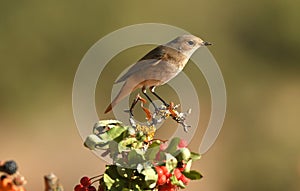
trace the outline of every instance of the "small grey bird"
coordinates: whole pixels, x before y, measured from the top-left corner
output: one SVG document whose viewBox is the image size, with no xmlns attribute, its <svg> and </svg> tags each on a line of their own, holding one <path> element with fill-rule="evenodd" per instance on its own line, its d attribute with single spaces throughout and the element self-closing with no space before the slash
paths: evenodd
<svg viewBox="0 0 300 191">
<path fill-rule="evenodd" d="M 152 94 L 160 100 L 167 106 L 168 104 L 160 97 L 154 92 L 156 86 L 162 85 L 166 83 L 173 78 L 180 72 L 181 72 L 191 56 L 199 47 L 211 45 L 211 43 L 203 41 L 203 40 L 195 36 L 189 34 L 187 35 L 182 35 L 167 43 L 159 46 L 152 50 L 142 58 L 127 71 L 122 77 L 118 79 L 115 83 L 125 82 L 120 91 L 105 111 L 105 113 L 111 111 L 113 107 L 125 97 L 135 90 L 141 88 L 144 95 L 152 102 L 151 98 L 146 94 L 146 90 L 148 87 Z"/>
</svg>

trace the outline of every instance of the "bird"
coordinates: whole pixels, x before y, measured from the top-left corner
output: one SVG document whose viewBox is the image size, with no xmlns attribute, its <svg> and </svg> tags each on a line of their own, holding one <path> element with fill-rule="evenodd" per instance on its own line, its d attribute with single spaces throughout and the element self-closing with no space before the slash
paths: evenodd
<svg viewBox="0 0 300 191">
<path fill-rule="evenodd" d="M 164 105 L 169 106 L 160 96 L 156 94 L 155 89 L 157 87 L 165 84 L 172 79 L 182 71 L 185 66 L 192 55 L 198 48 L 210 45 L 212 44 L 196 36 L 189 34 L 185 34 L 180 36 L 179 36 L 169 42 L 158 46 L 152 50 L 130 67 L 126 73 L 115 82 L 115 83 L 125 82 L 117 95 L 110 104 L 109 104 L 104 113 L 107 113 L 111 111 L 113 107 L 117 105 L 122 99 L 129 95 L 134 91 L 141 88 L 143 93 L 151 103 L 153 103 L 150 97 L 146 94 L 146 90 L 149 89 L 151 93 L 161 101 Z"/>
</svg>

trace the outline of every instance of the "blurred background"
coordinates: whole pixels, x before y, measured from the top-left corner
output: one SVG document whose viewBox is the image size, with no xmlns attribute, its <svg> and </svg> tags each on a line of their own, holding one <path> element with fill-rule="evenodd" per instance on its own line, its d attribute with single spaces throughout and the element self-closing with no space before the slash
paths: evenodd
<svg viewBox="0 0 300 191">
<path fill-rule="evenodd" d="M 20 166 L 19 170 L 28 179 L 27 190 L 43 190 L 43 175 L 53 172 L 59 177 L 66 190 L 71 190 L 83 175 L 93 176 L 103 172 L 105 163 L 98 158 L 83 146 L 75 124 L 72 112 L 72 86 L 77 67 L 87 50 L 102 37 L 115 30 L 129 25 L 148 22 L 164 23 L 182 28 L 213 43 L 209 48 L 221 68 L 227 88 L 228 106 L 224 126 L 215 144 L 194 167 L 204 175 L 203 180 L 190 183 L 187 190 L 242 191 L 293 191 L 300 190 L 300 128 L 299 124 L 300 104 L 300 24 L 299 1 L 287 0 L 240 1 L 234 0 L 223 1 L 219 0 L 203 1 L 196 0 L 182 1 L 174 1 L 166 0 L 158 2 L 152 1 L 83 1 L 79 0 L 67 1 L 48 1 L 29 0 L 25 1 L 0 1 L 0 56 L 1 60 L 0 79 L 0 137 L 1 143 L 0 160 L 15 159 Z M 133 63 L 153 47 L 141 46 L 125 51 L 112 60 L 112 68 L 121 62 L 123 67 Z M 204 78 L 200 76 L 198 86 L 206 90 L 201 94 L 201 126 L 205 127 L 209 119 L 210 107 L 210 97 Z M 112 115 L 101 116 L 110 99 L 109 95 L 112 83 L 105 87 L 97 88 L 96 100 L 100 117 L 111 119 Z M 197 151 L 202 130 L 197 137 L 192 140 L 190 148 Z M 158 136 L 167 136 L 168 130 L 161 129 Z M 192 69 L 192 65 L 185 68 L 186 72 Z M 109 80 L 113 82 L 117 72 Z M 162 86 L 159 91 L 164 91 Z"/>
</svg>

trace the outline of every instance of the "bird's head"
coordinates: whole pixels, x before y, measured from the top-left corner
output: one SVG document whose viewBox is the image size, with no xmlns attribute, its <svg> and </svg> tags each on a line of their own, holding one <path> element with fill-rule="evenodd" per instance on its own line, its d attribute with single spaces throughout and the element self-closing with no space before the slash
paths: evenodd
<svg viewBox="0 0 300 191">
<path fill-rule="evenodd" d="M 198 37 L 195 36 L 190 34 L 186 34 L 188 35 L 184 35 L 180 36 L 173 40 L 165 44 L 165 46 L 167 46 L 171 48 L 173 48 L 179 51 L 183 54 L 189 57 L 199 48 L 205 46 L 211 45 L 211 43 L 204 41 Z"/>
</svg>

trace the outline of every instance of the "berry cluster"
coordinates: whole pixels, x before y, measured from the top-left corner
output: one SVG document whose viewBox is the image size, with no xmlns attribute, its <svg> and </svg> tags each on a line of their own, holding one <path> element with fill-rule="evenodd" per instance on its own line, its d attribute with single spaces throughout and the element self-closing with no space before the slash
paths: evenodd
<svg viewBox="0 0 300 191">
<path fill-rule="evenodd" d="M 26 182 L 24 177 L 20 175 L 17 171 L 17 165 L 15 161 L 11 160 L 7 161 L 0 161 L 0 191 L 25 191 L 25 188 L 24 190 L 23 186 Z"/>
<path fill-rule="evenodd" d="M 158 187 L 159 185 L 159 189 L 160 191 L 164 190 L 168 189 L 166 190 L 171 190 L 171 189 L 175 190 L 176 186 L 173 186 L 170 182 L 171 173 L 169 171 L 166 167 L 167 166 L 156 166 L 155 169 L 157 173 L 158 177 L 157 182 Z"/>
<path fill-rule="evenodd" d="M 183 170 L 178 169 L 180 168 L 175 168 L 177 169 L 174 169 L 174 174 L 177 179 L 178 180 L 183 182 L 185 186 L 186 185 L 190 182 L 190 181 L 189 177 L 188 179 L 183 173 L 182 175 Z"/>
<path fill-rule="evenodd" d="M 107 156 L 111 158 L 113 163 L 106 166 L 106 170 L 101 178 L 97 180 L 99 184 L 98 191 L 110 190 L 114 191 L 123 190 L 130 190 L 141 191 L 145 190 L 160 191 L 176 191 L 180 189 L 185 189 L 190 180 L 198 180 L 202 177 L 200 173 L 191 169 L 192 162 L 200 159 L 200 155 L 192 152 L 187 148 L 188 143 L 180 138 L 176 137 L 168 141 L 163 141 L 159 139 L 152 139 L 156 128 L 153 126 L 141 126 L 137 123 L 135 127 L 122 125 L 122 122 L 115 120 L 103 120 L 96 123 L 93 129 L 93 133 L 86 138 L 84 145 L 91 150 L 104 150 L 105 154 L 100 156 Z M 75 191 L 86 191 L 95 190 L 90 179 L 85 176 L 75 188 Z"/>
<path fill-rule="evenodd" d="M 94 177 L 90 178 L 86 176 L 82 177 L 80 180 L 80 184 L 78 184 L 74 187 L 74 191 L 94 191 L 98 190 L 92 185 L 95 181 L 99 181 L 97 180 L 96 179 L 93 183 L 92 180 L 98 178 L 99 176 Z M 103 191 L 100 189 L 99 187 L 99 191 Z"/>
<path fill-rule="evenodd" d="M 173 169 L 170 173 L 166 166 L 156 166 L 155 169 L 157 173 L 158 177 L 157 181 L 158 189 L 160 191 L 174 191 L 179 189 L 177 185 L 173 184 L 171 179 L 175 177 L 176 177 L 177 180 L 182 182 L 185 185 L 187 185 L 190 181 L 191 180 L 182 174 L 183 170 L 184 172 L 185 166 L 186 165 L 182 165 L 177 168 Z"/>
<path fill-rule="evenodd" d="M 18 167 L 17 166 L 16 162 L 12 160 L 10 160 L 5 162 L 1 165 L 0 166 L 0 171 L 1 171 L 8 174 L 9 175 L 15 174 L 17 170 Z"/>
</svg>

